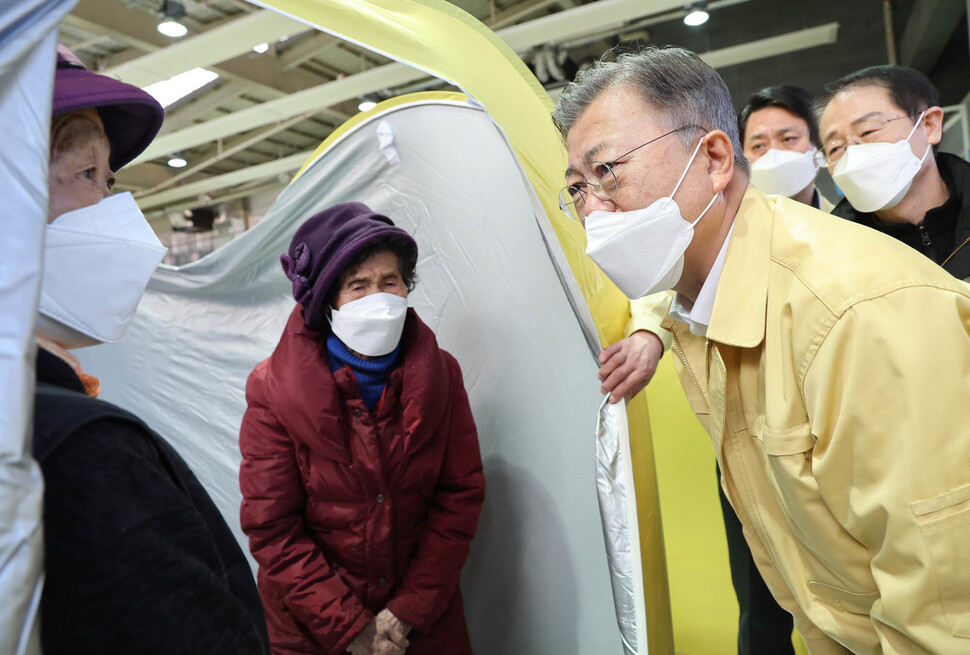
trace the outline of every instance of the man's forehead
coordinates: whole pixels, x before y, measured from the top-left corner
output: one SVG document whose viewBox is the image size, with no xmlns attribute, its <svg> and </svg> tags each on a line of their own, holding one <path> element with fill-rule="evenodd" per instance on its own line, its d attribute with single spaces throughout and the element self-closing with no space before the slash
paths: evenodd
<svg viewBox="0 0 970 655">
<path fill-rule="evenodd" d="M 802 117 L 782 107 L 767 107 L 751 113 L 747 121 L 746 132 L 751 131 L 762 136 L 767 134 L 793 130 L 808 131 L 808 124 Z"/>
<path fill-rule="evenodd" d="M 883 86 L 875 84 L 866 84 L 847 88 L 835 94 L 826 106 L 821 119 L 826 128 L 836 122 L 852 122 L 864 117 L 901 111 L 895 104 L 888 89 Z"/>
</svg>

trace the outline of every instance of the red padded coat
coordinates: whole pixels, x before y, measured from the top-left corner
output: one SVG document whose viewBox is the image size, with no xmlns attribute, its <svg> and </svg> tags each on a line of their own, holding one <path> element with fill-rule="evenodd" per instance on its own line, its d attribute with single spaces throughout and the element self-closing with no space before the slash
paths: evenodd
<svg viewBox="0 0 970 655">
<path fill-rule="evenodd" d="M 301 307 L 296 306 L 273 355 L 255 367 L 247 383 L 247 408 L 241 428 L 241 522 L 259 567 L 258 586 L 263 600 L 274 654 L 340 654 L 384 606 L 413 626 L 407 655 L 471 653 L 458 581 L 477 525 L 484 494 L 484 480 L 476 431 L 457 360 L 439 348 L 431 330 L 409 309 L 402 340 L 401 364 L 390 373 L 382 399 L 373 412 L 368 410 L 349 367 L 331 373 L 323 334 L 305 328 Z"/>
</svg>

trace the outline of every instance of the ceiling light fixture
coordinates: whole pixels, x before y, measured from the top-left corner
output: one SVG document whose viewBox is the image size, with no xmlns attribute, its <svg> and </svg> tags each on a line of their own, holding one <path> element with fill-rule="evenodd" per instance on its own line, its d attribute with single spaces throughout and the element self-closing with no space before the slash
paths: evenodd
<svg viewBox="0 0 970 655">
<path fill-rule="evenodd" d="M 158 32 L 171 38 L 179 38 L 185 36 L 189 30 L 179 21 L 185 17 L 186 13 L 184 6 L 176 0 L 163 0 L 162 4 L 159 10 L 159 15 L 162 19 L 157 28 Z"/>
<path fill-rule="evenodd" d="M 253 47 L 253 51 L 258 54 L 262 54 L 267 52 L 269 48 L 269 44 L 264 42 Z"/>
<path fill-rule="evenodd" d="M 219 75 L 213 71 L 201 68 L 196 68 L 177 75 L 171 78 L 144 87 L 145 91 L 157 99 L 163 107 L 167 107 L 218 79 Z"/>
<path fill-rule="evenodd" d="M 366 99 L 362 99 L 358 105 L 358 111 L 365 112 L 373 109 L 378 105 L 374 100 Z"/>
<path fill-rule="evenodd" d="M 182 156 L 178 155 L 171 155 L 167 162 L 168 166 L 174 168 L 183 168 L 187 166 L 187 162 Z"/>
<path fill-rule="evenodd" d="M 707 2 L 700 2 L 691 6 L 688 14 L 682 19 L 685 25 L 693 27 L 699 26 L 707 22 L 709 18 L 709 14 L 707 11 Z"/>
</svg>

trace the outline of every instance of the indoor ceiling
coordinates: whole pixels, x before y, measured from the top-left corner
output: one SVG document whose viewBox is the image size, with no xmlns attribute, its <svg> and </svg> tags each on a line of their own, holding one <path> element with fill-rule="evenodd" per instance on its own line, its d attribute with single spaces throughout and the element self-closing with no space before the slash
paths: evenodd
<svg viewBox="0 0 970 655">
<path fill-rule="evenodd" d="M 147 152 L 118 175 L 118 188 L 132 191 L 148 215 L 157 217 L 194 207 L 213 205 L 282 186 L 323 139 L 357 111 L 362 99 L 377 100 L 410 91 L 446 87 L 418 72 L 349 43 L 240 0 L 181 0 L 187 36 L 172 39 L 157 32 L 163 0 L 81 0 L 62 25 L 60 39 L 93 69 L 144 87 L 200 67 L 218 76 L 170 105 L 162 132 Z M 493 28 L 529 64 L 553 95 L 578 66 L 613 48 L 622 49 L 650 43 L 680 45 L 699 52 L 723 75 L 740 109 L 751 92 L 773 84 L 798 84 L 820 94 L 825 83 L 858 68 L 887 62 L 889 39 L 894 43 L 899 62 L 915 66 L 932 76 L 947 104 L 963 101 L 970 86 L 966 0 L 712 0 L 706 3 L 711 19 L 697 28 L 684 25 L 687 8 L 679 1 L 657 0 L 453 0 L 455 4 Z M 167 162 L 176 157 L 187 162 L 183 168 L 172 168 Z"/>
</svg>

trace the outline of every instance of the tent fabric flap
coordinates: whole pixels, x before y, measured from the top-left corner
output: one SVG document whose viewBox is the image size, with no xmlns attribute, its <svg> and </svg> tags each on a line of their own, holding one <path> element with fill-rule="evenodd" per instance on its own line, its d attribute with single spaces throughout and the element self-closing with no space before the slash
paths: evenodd
<svg viewBox="0 0 970 655">
<path fill-rule="evenodd" d="M 615 653 L 621 650 L 596 499 L 589 427 L 598 405 L 596 367 L 546 249 L 534 215 L 541 210 L 503 135 L 480 106 L 465 102 L 436 100 L 381 107 L 336 138 L 282 193 L 259 224 L 220 249 L 187 267 L 158 269 L 123 342 L 83 350 L 83 367 L 100 376 L 103 397 L 134 411 L 174 444 L 202 480 L 244 545 L 239 529 L 238 430 L 245 407 L 244 386 L 250 370 L 273 351 L 292 306 L 291 286 L 280 268 L 279 258 L 301 221 L 338 202 L 361 200 L 411 233 L 419 244 L 418 283 L 408 301 L 460 364 L 478 431 L 486 479 L 486 501 L 462 580 L 467 622 L 476 652 L 530 655 L 534 653 Z"/>
<path fill-rule="evenodd" d="M 38 614 L 43 575 L 42 480 L 40 469 L 31 456 L 31 441 L 28 431 L 32 421 L 34 378 L 34 326 L 41 273 L 41 255 L 48 208 L 47 165 L 53 76 L 58 23 L 74 4 L 72 1 L 36 1 L 0 3 L 0 125 L 18 127 L 6 130 L 0 157 L 0 191 L 5 203 L 4 251 L 0 264 L 0 387 L 5 391 L 0 397 L 0 600 L 0 652 L 15 655 L 40 653 Z"/>
<path fill-rule="evenodd" d="M 581 224 L 566 218 L 558 207 L 557 195 L 566 166 L 563 144 L 550 118 L 552 100 L 517 55 L 497 35 L 467 13 L 444 0 L 262 0 L 258 3 L 456 85 L 472 100 L 484 107 L 510 146 L 527 178 L 538 207 L 534 217 L 545 239 L 547 249 L 574 315 L 594 353 L 601 347 L 621 339 L 629 316 L 629 302 L 585 254 L 585 235 Z M 630 439 L 638 512 L 637 518 L 647 606 L 650 648 L 659 652 L 673 651 L 673 637 L 657 483 L 645 397 L 643 393 L 630 404 Z M 466 156 L 475 155 L 474 147 Z"/>
</svg>

